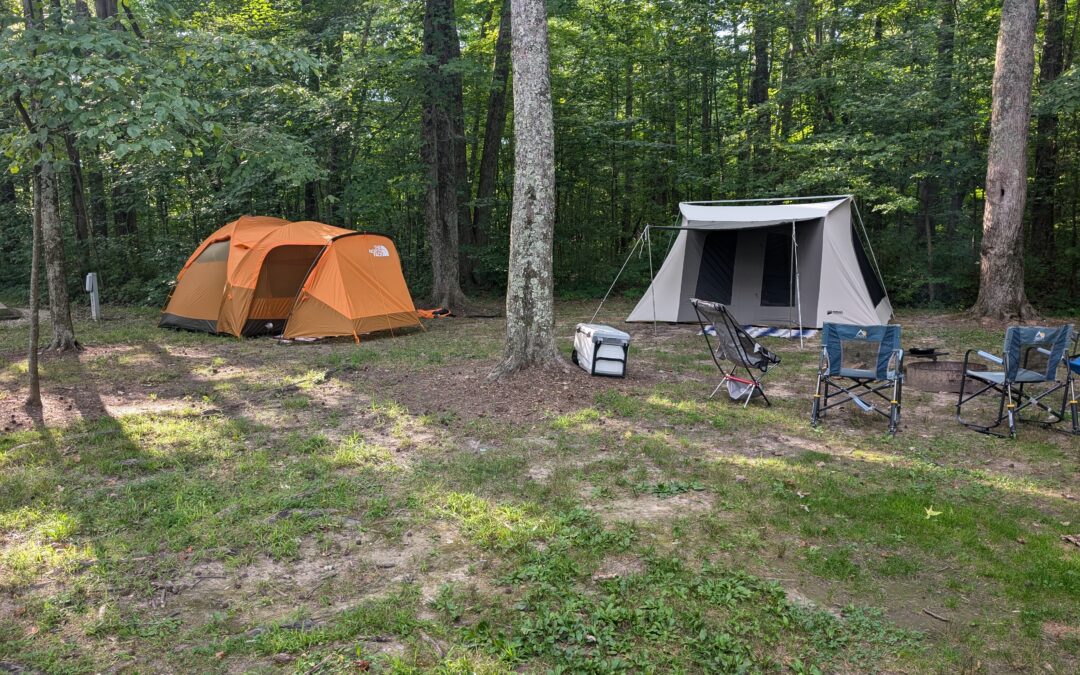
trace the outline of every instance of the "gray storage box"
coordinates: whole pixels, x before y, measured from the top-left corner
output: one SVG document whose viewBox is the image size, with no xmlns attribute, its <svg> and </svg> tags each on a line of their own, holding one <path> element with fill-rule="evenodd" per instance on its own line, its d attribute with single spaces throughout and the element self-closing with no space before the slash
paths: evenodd
<svg viewBox="0 0 1080 675">
<path fill-rule="evenodd" d="M 576 328 L 572 360 L 591 375 L 625 377 L 627 356 L 630 339 L 629 334 L 605 325 L 579 323 Z"/>
</svg>

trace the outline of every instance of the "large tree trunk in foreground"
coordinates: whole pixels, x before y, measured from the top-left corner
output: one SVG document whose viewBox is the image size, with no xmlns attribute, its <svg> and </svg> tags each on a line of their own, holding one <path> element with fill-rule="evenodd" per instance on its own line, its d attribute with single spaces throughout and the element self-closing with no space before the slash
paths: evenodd
<svg viewBox="0 0 1080 675">
<path fill-rule="evenodd" d="M 38 361 L 38 348 L 40 337 L 40 267 L 41 231 L 41 185 L 39 173 L 36 169 L 33 177 L 32 250 L 30 277 L 30 334 L 28 348 L 28 395 L 25 402 L 26 406 L 39 409 L 42 407 Z"/>
<path fill-rule="evenodd" d="M 424 95 L 425 99 L 422 114 L 422 159 L 427 168 L 428 182 L 425 203 L 425 214 L 433 277 L 432 300 L 436 305 L 458 312 L 465 310 L 467 302 L 460 285 L 458 178 L 459 162 L 456 156 L 459 144 L 456 137 L 454 88 L 460 88 L 460 77 L 447 72 L 446 66 L 459 51 L 454 13 L 453 0 L 426 0 L 424 22 L 424 54 L 432 59 L 425 77 Z"/>
<path fill-rule="evenodd" d="M 980 289 L 975 311 L 979 317 L 1002 320 L 1025 320 L 1034 317 L 1034 311 L 1028 301 L 1024 289 L 1023 219 L 1026 197 L 1027 142 L 1034 63 L 1034 47 L 1037 16 L 1037 0 L 1004 0 L 998 39 L 992 92 L 991 134 L 989 147 L 981 258 Z"/>
<path fill-rule="evenodd" d="M 40 206 L 41 227 L 53 330 L 53 340 L 48 348 L 63 351 L 78 349 L 80 344 L 76 341 L 71 315 L 67 283 L 64 249 L 58 197 L 58 181 L 53 164 L 46 159 L 39 164 Z"/>
<path fill-rule="evenodd" d="M 563 365 L 554 340 L 553 284 L 552 263 L 555 205 L 554 136 L 549 63 L 546 7 L 544 0 L 511 0 L 515 154 L 515 169 L 506 311 L 507 330 L 503 361 L 491 375 L 497 377 L 531 366 Z"/>
</svg>

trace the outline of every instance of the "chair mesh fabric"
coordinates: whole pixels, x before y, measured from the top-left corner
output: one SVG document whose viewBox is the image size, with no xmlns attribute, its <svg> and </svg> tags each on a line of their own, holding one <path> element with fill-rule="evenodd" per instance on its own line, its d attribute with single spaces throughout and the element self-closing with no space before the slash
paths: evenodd
<svg viewBox="0 0 1080 675">
<path fill-rule="evenodd" d="M 822 339 L 828 356 L 829 376 L 851 377 L 852 372 L 859 373 L 858 377 L 872 377 L 879 380 L 895 379 L 897 374 L 889 369 L 893 355 L 900 349 L 901 335 L 901 327 L 897 325 L 865 326 L 825 323 L 823 327 Z"/>
<path fill-rule="evenodd" d="M 1058 369 L 1072 336 L 1072 325 L 1067 325 L 1054 328 L 1017 326 L 1007 328 L 1004 347 L 1005 373 L 1007 381 L 1016 381 L 1021 371 L 1031 371 L 1039 373 L 1043 381 L 1054 381 Z"/>
<path fill-rule="evenodd" d="M 778 362 L 777 358 L 747 334 L 723 304 L 694 299 L 694 305 L 714 327 L 718 343 L 716 352 L 718 357 L 739 364 L 744 364 L 765 371 L 769 366 Z"/>
</svg>

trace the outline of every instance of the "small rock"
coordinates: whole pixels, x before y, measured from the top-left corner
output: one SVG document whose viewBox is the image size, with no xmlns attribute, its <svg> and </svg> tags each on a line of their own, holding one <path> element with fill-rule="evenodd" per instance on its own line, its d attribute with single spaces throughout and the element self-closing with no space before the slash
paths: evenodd
<svg viewBox="0 0 1080 675">
<path fill-rule="evenodd" d="M 272 656 L 272 661 L 278 664 L 287 664 L 291 663 L 295 661 L 296 657 L 290 654 L 286 653 L 279 653 Z"/>
</svg>

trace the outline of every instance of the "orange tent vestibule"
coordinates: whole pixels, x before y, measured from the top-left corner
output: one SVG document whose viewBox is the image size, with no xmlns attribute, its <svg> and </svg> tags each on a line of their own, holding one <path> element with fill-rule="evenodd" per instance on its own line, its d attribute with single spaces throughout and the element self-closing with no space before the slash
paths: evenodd
<svg viewBox="0 0 1080 675">
<path fill-rule="evenodd" d="M 352 231 L 310 221 L 293 222 L 271 217 L 244 216 L 212 233 L 192 254 L 177 277 L 176 286 L 163 313 L 160 326 L 244 336 L 281 332 L 286 338 L 307 337 L 350 336 L 420 324 L 393 242 L 385 236 Z"/>
</svg>

